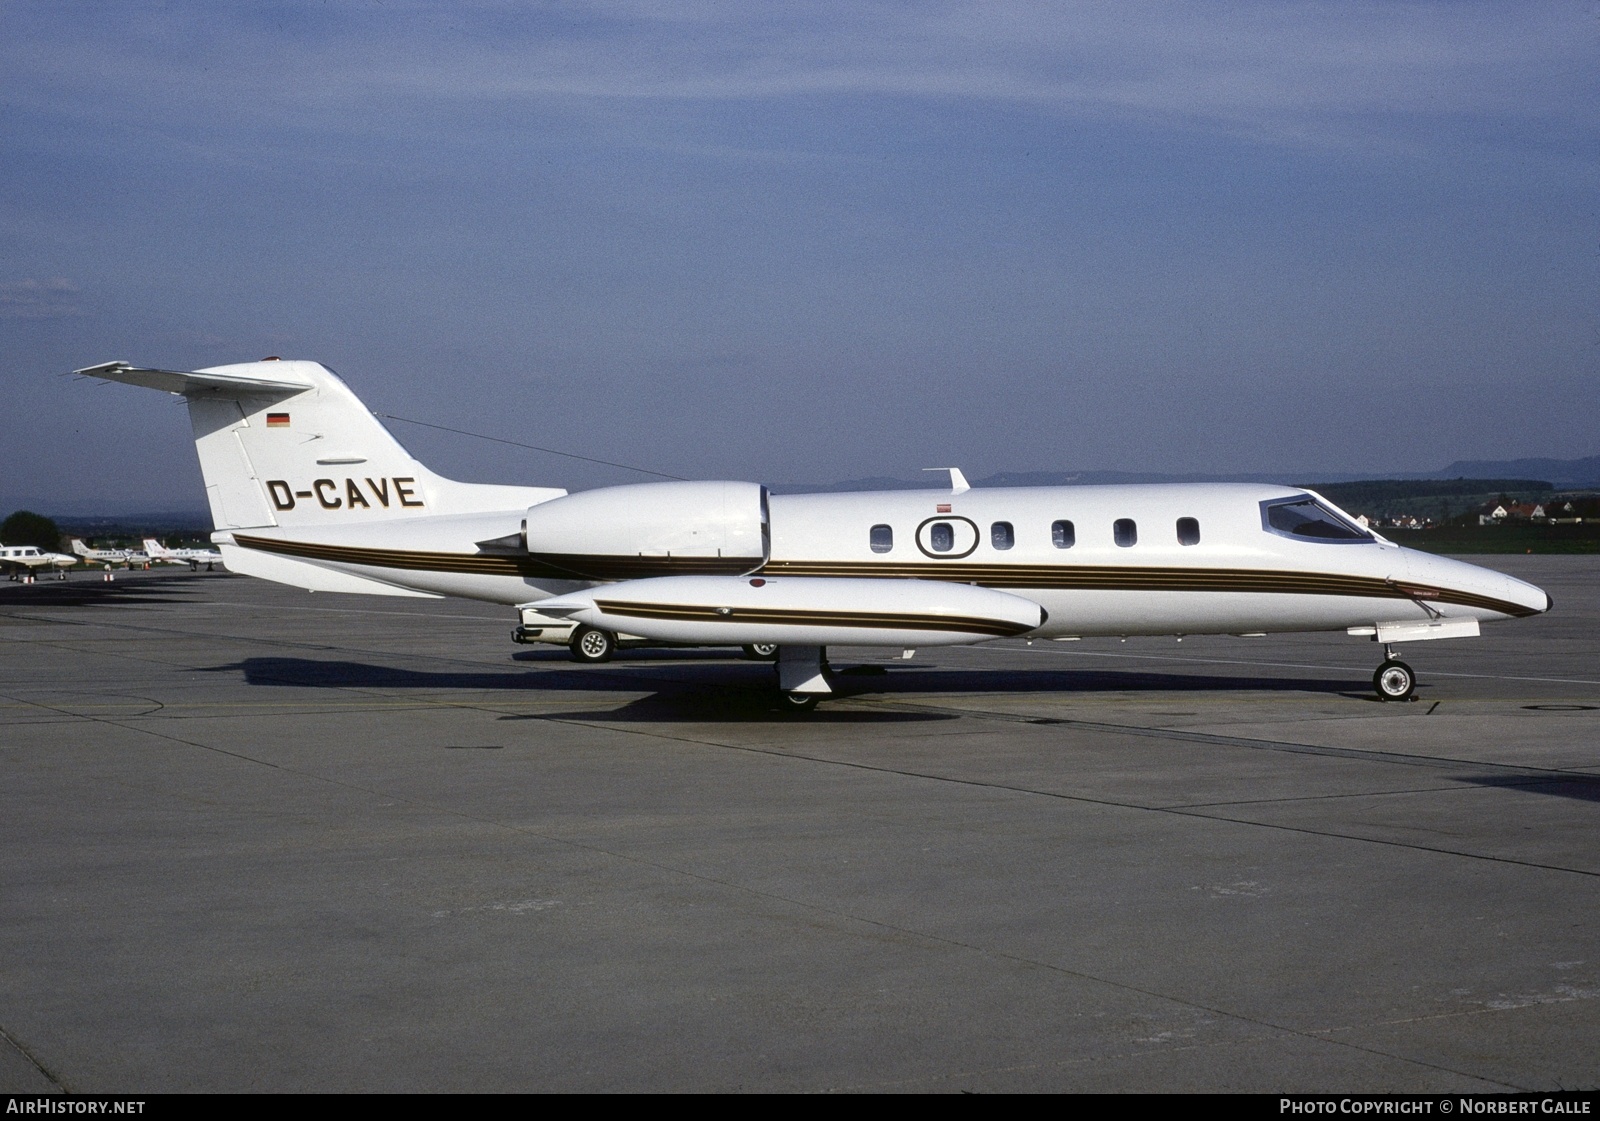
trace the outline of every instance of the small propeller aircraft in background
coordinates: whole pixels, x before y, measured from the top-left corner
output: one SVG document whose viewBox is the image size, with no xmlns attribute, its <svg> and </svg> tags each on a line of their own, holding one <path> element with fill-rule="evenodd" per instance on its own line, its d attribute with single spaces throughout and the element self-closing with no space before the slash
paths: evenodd
<svg viewBox="0 0 1600 1121">
<path fill-rule="evenodd" d="M 8 579 L 32 581 L 40 569 L 55 569 L 58 579 L 66 580 L 67 570 L 77 563 L 77 557 L 42 550 L 34 546 L 0 546 L 0 567 L 7 571 Z"/>
<path fill-rule="evenodd" d="M 1373 687 L 1386 700 L 1411 697 L 1416 675 L 1394 652 L 1398 642 L 1477 636 L 1481 623 L 1537 615 L 1551 606 L 1545 591 L 1496 571 L 1396 546 L 1310 490 L 1248 483 L 971 489 L 955 469 L 948 490 L 777 496 L 750 482 L 664 482 L 610 487 L 572 494 L 560 489 L 461 483 L 443 478 L 413 459 L 334 372 L 315 362 L 267 360 L 188 372 L 114 362 L 78 370 L 79 374 L 171 392 L 186 399 L 220 551 L 229 570 L 314 590 L 409 596 L 461 596 L 511 605 L 540 618 L 573 625 L 571 641 L 603 659 L 621 633 L 656 642 L 775 647 L 783 703 L 805 710 L 831 691 L 824 650 L 830 644 L 908 647 L 962 644 L 992 639 L 1342 631 L 1383 644 Z"/>
<path fill-rule="evenodd" d="M 169 549 L 153 538 L 145 538 L 143 542 L 144 552 L 152 562 L 178 565 L 187 564 L 191 571 L 197 571 L 202 564 L 210 571 L 214 570 L 215 565 L 223 560 L 221 553 L 215 550 L 190 548 Z"/>
<path fill-rule="evenodd" d="M 85 544 L 81 539 L 71 538 L 70 545 L 73 552 L 87 564 L 103 564 L 128 568 L 147 565 L 150 560 L 149 556 L 142 552 L 126 549 L 95 549 Z"/>
</svg>

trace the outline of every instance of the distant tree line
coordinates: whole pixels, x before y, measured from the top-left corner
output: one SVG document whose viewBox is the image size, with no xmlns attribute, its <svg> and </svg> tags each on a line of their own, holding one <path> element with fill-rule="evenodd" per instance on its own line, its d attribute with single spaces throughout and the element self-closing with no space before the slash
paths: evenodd
<svg viewBox="0 0 1600 1121">
<path fill-rule="evenodd" d="M 1548 481 L 1517 479 L 1481 479 L 1460 478 L 1448 480 L 1380 480 L 1314 484 L 1310 487 L 1345 509 L 1366 509 L 1401 500 L 1489 495 L 1539 495 L 1551 493 L 1556 488 Z"/>
<path fill-rule="evenodd" d="M 0 524 L 0 544 L 15 546 L 34 546 L 43 551 L 56 552 L 60 547 L 62 534 L 54 521 L 46 516 L 29 511 L 23 510 L 13 513 Z"/>
</svg>

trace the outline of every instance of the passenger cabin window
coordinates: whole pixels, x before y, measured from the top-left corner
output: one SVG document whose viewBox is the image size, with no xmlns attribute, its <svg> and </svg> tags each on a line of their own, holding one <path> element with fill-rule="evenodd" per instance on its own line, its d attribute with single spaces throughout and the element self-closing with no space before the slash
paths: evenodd
<svg viewBox="0 0 1600 1121">
<path fill-rule="evenodd" d="M 1014 529 L 1012 523 L 1006 522 L 994 522 L 991 527 L 991 545 L 997 550 L 1010 550 L 1014 545 Z"/>
<path fill-rule="evenodd" d="M 1120 547 L 1133 547 L 1137 541 L 1137 530 L 1135 522 L 1131 519 L 1117 519 L 1113 527 L 1115 544 Z"/>
<path fill-rule="evenodd" d="M 1194 518 L 1187 517 L 1178 519 L 1176 524 L 1177 538 L 1180 545 L 1189 546 L 1198 544 L 1200 540 L 1200 530 L 1198 521 Z"/>
<path fill-rule="evenodd" d="M 1264 528 L 1280 535 L 1321 542 L 1366 542 L 1372 539 L 1370 534 L 1307 495 L 1304 498 L 1262 503 Z"/>
<path fill-rule="evenodd" d="M 871 550 L 876 553 L 887 553 L 893 549 L 893 530 L 888 524 L 879 524 L 871 527 L 869 538 Z"/>
<path fill-rule="evenodd" d="M 929 546 L 933 552 L 950 552 L 954 546 L 954 531 L 950 523 L 940 522 L 930 526 L 928 538 Z"/>
<path fill-rule="evenodd" d="M 1051 536 L 1053 545 L 1057 548 L 1062 549 L 1072 548 L 1075 544 L 1075 531 L 1074 522 L 1067 520 L 1059 520 L 1053 522 L 1051 526 Z"/>
</svg>

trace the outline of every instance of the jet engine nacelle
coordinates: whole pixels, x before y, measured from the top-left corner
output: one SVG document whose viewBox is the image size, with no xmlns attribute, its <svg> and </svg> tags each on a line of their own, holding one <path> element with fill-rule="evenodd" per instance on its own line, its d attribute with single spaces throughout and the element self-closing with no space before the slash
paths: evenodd
<svg viewBox="0 0 1600 1121">
<path fill-rule="evenodd" d="M 658 641 L 714 645 L 764 643 L 822 646 L 846 644 L 916 646 L 951 645 L 1024 634 L 1042 625 L 1047 615 L 1038 603 L 1012 594 L 964 584 L 908 579 L 857 578 L 684 576 L 624 581 L 531 604 L 541 613 Z"/>
<path fill-rule="evenodd" d="M 593 579 L 617 579 L 673 573 L 734 574 L 750 572 L 764 564 L 768 554 L 766 489 L 758 484 L 720 481 L 684 481 L 617 486 L 576 493 L 528 508 L 521 540 L 528 555 L 569 573 Z"/>
</svg>

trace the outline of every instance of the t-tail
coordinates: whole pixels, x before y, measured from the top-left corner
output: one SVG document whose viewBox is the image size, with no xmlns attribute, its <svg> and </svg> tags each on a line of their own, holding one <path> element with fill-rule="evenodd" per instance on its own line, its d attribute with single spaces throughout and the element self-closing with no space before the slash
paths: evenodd
<svg viewBox="0 0 1600 1121">
<path fill-rule="evenodd" d="M 376 520 L 430 514 L 460 514 L 519 508 L 566 493 L 553 489 L 462 483 L 439 477 L 409 454 L 336 374 L 317 362 L 268 360 L 186 372 L 141 368 L 120 361 L 78 370 L 78 374 L 164 390 L 186 398 L 211 514 L 216 530 L 348 523 L 352 515 Z"/>
<path fill-rule="evenodd" d="M 321 590 L 404 592 L 380 586 L 361 586 L 280 557 L 254 560 L 228 548 L 235 534 L 277 530 L 300 536 L 315 536 L 404 521 L 522 510 L 566 494 L 560 489 L 464 483 L 438 476 L 411 455 L 334 372 L 314 361 L 269 360 L 186 371 L 155 369 L 114 362 L 77 370 L 77 374 L 166 391 L 183 397 L 187 403 L 211 517 L 230 569 Z"/>
</svg>

